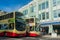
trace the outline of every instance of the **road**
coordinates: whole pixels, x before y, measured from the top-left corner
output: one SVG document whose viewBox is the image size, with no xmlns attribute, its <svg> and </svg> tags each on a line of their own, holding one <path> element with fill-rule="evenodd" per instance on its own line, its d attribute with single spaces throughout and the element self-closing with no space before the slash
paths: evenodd
<svg viewBox="0 0 60 40">
<path fill-rule="evenodd" d="M 60 40 L 60 37 L 59 39 L 55 38 L 46 38 L 34 37 L 23 37 L 17 38 L 5 37 L 0 37 L 0 40 Z"/>
</svg>

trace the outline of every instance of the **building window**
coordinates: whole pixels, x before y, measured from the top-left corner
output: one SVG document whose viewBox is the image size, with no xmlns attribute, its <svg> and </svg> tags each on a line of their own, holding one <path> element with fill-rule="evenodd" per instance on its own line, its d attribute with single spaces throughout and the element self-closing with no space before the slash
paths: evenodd
<svg viewBox="0 0 60 40">
<path fill-rule="evenodd" d="M 57 11 L 55 9 L 53 12 L 54 18 L 57 18 Z"/>
<path fill-rule="evenodd" d="M 34 12 L 34 6 L 33 6 L 31 7 L 30 8 L 30 12 Z"/>
<path fill-rule="evenodd" d="M 41 4 L 39 4 L 38 9 L 41 10 Z"/>
<path fill-rule="evenodd" d="M 58 15 L 60 18 L 60 13 Z"/>
<path fill-rule="evenodd" d="M 53 0 L 53 6 L 56 6 L 56 0 Z"/>
<path fill-rule="evenodd" d="M 60 0 L 57 0 L 57 5 L 60 5 Z"/>
<path fill-rule="evenodd" d="M 24 10 L 23 13 L 24 15 L 28 14 L 28 10 Z"/>
<path fill-rule="evenodd" d="M 49 6 L 48 1 L 45 2 L 41 4 L 40 3 L 38 7 L 39 9 L 39 10 L 43 9 L 42 10 L 49 7 L 48 6 L 48 4 Z M 45 6 L 46 4 L 46 7 Z"/>
<path fill-rule="evenodd" d="M 58 17 L 60 17 L 60 8 L 58 11 Z"/>
<path fill-rule="evenodd" d="M 46 19 L 49 19 L 49 12 L 46 12 Z"/>
<path fill-rule="evenodd" d="M 42 3 L 42 10 L 45 9 L 45 3 Z"/>
<path fill-rule="evenodd" d="M 39 20 L 41 20 L 41 14 L 39 14 Z"/>
<path fill-rule="evenodd" d="M 46 8 L 48 8 L 48 4 L 49 5 L 47 0 L 46 3 Z"/>
<path fill-rule="evenodd" d="M 42 15 L 42 19 L 45 20 L 45 12 L 43 12 Z"/>
</svg>

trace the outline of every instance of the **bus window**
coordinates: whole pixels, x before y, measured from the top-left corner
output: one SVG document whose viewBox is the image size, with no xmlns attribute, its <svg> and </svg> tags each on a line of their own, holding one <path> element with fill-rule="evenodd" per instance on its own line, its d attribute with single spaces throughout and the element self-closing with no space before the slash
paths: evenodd
<svg viewBox="0 0 60 40">
<path fill-rule="evenodd" d="M 0 30 L 2 26 L 0 23 Z"/>
<path fill-rule="evenodd" d="M 9 25 L 9 29 L 14 29 L 14 23 L 10 23 Z"/>
<path fill-rule="evenodd" d="M 29 19 L 26 19 L 26 22 L 29 23 Z"/>
<path fill-rule="evenodd" d="M 4 29 L 8 29 L 8 24 L 4 24 L 2 28 L 4 31 Z"/>
<path fill-rule="evenodd" d="M 1 24 L 0 27 L 1 30 L 5 30 L 9 28 L 8 27 L 7 24 Z"/>
<path fill-rule="evenodd" d="M 32 18 L 28 21 L 31 23 L 35 22 L 34 21 L 34 19 Z"/>
</svg>

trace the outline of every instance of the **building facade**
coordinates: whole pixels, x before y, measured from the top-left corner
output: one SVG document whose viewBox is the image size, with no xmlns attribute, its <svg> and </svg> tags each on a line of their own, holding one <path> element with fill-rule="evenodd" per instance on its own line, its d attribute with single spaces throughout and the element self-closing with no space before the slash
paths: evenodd
<svg viewBox="0 0 60 40">
<path fill-rule="evenodd" d="M 57 33 L 60 34 L 60 0 L 39 0 L 35 1 L 37 0 L 32 0 L 32 1 L 18 10 L 19 11 L 23 13 L 25 17 L 34 17 L 38 18 L 42 28 L 43 29 L 45 30 L 47 34 L 55 32 L 56 29 L 57 31 Z"/>
</svg>

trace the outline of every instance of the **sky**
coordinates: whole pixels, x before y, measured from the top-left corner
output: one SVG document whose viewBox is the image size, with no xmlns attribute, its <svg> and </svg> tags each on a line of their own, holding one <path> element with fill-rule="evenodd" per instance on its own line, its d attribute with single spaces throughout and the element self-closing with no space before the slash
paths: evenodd
<svg viewBox="0 0 60 40">
<path fill-rule="evenodd" d="M 8 12 L 16 11 L 20 8 L 27 4 L 31 1 L 33 0 L 0 0 L 0 10 Z"/>
</svg>

